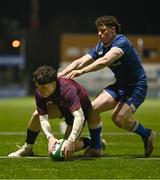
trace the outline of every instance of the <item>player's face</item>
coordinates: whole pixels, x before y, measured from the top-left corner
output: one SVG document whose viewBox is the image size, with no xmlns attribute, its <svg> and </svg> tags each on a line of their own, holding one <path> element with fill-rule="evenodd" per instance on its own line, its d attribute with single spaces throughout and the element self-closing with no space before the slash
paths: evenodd
<svg viewBox="0 0 160 180">
<path fill-rule="evenodd" d="M 56 83 L 54 80 L 53 82 L 43 85 L 41 85 L 37 83 L 36 84 L 37 89 L 39 92 L 43 97 L 47 97 L 54 93 L 54 92 L 56 88 Z"/>
<path fill-rule="evenodd" d="M 115 29 L 114 25 L 113 27 L 108 27 L 104 25 L 99 27 L 98 26 L 97 32 L 98 30 L 98 35 L 100 39 L 101 42 L 107 45 L 114 39 L 116 35 Z"/>
</svg>

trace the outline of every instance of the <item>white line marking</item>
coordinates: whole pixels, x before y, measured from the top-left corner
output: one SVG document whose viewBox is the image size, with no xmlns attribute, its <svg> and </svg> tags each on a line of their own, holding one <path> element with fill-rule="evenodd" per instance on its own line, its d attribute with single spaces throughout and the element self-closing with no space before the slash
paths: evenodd
<svg viewBox="0 0 160 180">
<path fill-rule="evenodd" d="M 0 135 L 25 135 L 27 133 L 23 132 L 0 132 Z"/>
<path fill-rule="evenodd" d="M 103 135 L 117 136 L 121 135 L 119 136 L 127 136 L 125 135 L 129 136 L 136 135 L 135 133 L 129 132 L 102 132 Z M 26 135 L 26 132 L 0 132 L 0 135 Z M 59 135 L 63 134 L 59 132 L 54 132 L 54 134 Z M 87 135 L 90 133 L 82 133 L 82 135 Z M 160 135 L 160 132 L 156 132 L 156 135 Z M 39 133 L 42 134 L 44 133 Z"/>
<path fill-rule="evenodd" d="M 139 161 L 144 160 L 149 161 L 153 160 L 151 161 L 157 160 L 155 161 L 160 160 L 160 157 L 156 157 L 146 158 L 141 157 L 137 158 L 139 157 L 129 156 L 130 157 L 124 156 L 125 157 L 121 156 L 119 157 L 117 156 L 115 157 L 102 157 L 100 158 L 99 159 L 110 160 L 108 159 L 113 160 L 121 159 L 128 160 L 137 160 Z M 16 157 L 12 158 L 7 156 L 0 156 L 0 159 L 51 159 L 51 157 L 47 156 L 34 156 L 28 157 L 30 156 L 22 157 Z M 98 159 L 98 158 L 94 157 L 92 158 L 93 157 L 86 158 L 88 157 L 80 157 L 76 156 L 78 157 L 75 156 L 75 160 L 86 159 Z M 74 156 L 73 159 L 74 161 Z"/>
<path fill-rule="evenodd" d="M 22 157 L 12 157 L 4 156 L 0 156 L 0 159 L 52 159 L 48 156 L 49 157 L 45 156 L 34 156 L 28 157 L 30 156 Z"/>
</svg>

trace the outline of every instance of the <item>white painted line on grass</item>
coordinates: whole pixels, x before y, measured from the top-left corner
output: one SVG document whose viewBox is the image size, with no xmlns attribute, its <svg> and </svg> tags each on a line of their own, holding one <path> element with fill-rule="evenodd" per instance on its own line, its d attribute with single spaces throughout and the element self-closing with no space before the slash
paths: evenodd
<svg viewBox="0 0 160 180">
<path fill-rule="evenodd" d="M 106 160 L 104 159 L 109 160 L 109 159 L 112 160 L 122 159 L 125 160 L 135 160 L 139 161 L 144 160 L 148 161 L 152 161 L 156 160 L 154 161 L 160 160 L 160 157 L 155 157 L 145 158 L 141 157 L 137 158 L 139 157 L 135 157 L 129 156 L 130 157 L 124 156 L 125 157 L 121 156 L 119 157 L 117 156 L 115 157 L 103 157 L 99 158 L 93 157 L 94 158 L 90 157 L 89 158 L 85 157 L 75 157 L 75 160 L 92 159 L 102 159 Z M 30 156 L 22 157 L 17 157 L 13 158 L 6 156 L 0 156 L 0 159 L 51 159 L 51 157 L 47 156 L 34 156 L 28 157 Z M 73 159 L 74 161 L 74 158 Z"/>
<path fill-rule="evenodd" d="M 137 135 L 135 133 L 129 132 L 102 132 L 103 135 L 118 136 L 124 136 L 129 135 L 127 136 Z M 12 135 L 10 136 L 15 135 L 26 135 L 26 132 L 0 132 L 0 134 L 1 136 L 6 135 Z M 54 134 L 58 135 L 62 135 L 61 134 L 60 132 L 54 132 Z M 87 135 L 90 133 L 82 133 L 82 135 Z M 156 132 L 156 135 L 160 135 L 160 132 Z M 44 133 L 39 133 L 42 134 Z"/>
<path fill-rule="evenodd" d="M 6 156 L 0 156 L 0 159 L 52 159 L 48 156 L 32 156 L 28 157 L 30 156 L 18 157 L 14 157 L 14 158 Z"/>
</svg>

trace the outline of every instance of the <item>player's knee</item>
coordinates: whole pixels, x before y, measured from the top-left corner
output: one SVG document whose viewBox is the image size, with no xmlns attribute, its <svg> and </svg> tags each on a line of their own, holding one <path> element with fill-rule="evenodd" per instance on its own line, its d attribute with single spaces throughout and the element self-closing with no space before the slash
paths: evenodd
<svg viewBox="0 0 160 180">
<path fill-rule="evenodd" d="M 28 125 L 28 128 L 33 131 L 37 131 L 36 132 L 41 130 L 41 128 L 38 114 L 35 110 L 35 112 L 33 112 L 32 116 Z"/>
<path fill-rule="evenodd" d="M 113 113 L 112 118 L 112 120 L 118 127 L 123 128 L 124 126 L 124 117 L 126 117 L 122 114 L 114 115 Z"/>
<path fill-rule="evenodd" d="M 100 113 L 101 111 L 101 106 L 102 108 L 101 102 L 97 101 L 93 100 L 95 101 L 92 101 L 92 108 L 95 113 Z"/>
<path fill-rule="evenodd" d="M 40 120 L 39 119 L 39 118 L 37 110 L 35 110 L 32 115 L 32 118 L 30 118 L 34 121 Z"/>
<path fill-rule="evenodd" d="M 32 115 L 33 116 L 38 116 L 38 114 L 37 110 L 35 110 Z"/>
<path fill-rule="evenodd" d="M 98 108 L 97 104 L 93 102 L 92 103 L 92 108 L 94 112 L 97 112 Z"/>
<path fill-rule="evenodd" d="M 31 129 L 41 126 L 40 125 L 38 113 L 37 111 L 34 111 L 30 120 L 29 123 L 28 127 Z"/>
</svg>

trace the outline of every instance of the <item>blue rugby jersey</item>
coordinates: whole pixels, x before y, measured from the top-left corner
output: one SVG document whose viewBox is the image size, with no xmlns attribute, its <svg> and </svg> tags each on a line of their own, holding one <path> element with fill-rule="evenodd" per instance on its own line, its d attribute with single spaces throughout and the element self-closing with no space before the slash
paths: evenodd
<svg viewBox="0 0 160 180">
<path fill-rule="evenodd" d="M 142 83 L 145 85 L 147 85 L 147 77 L 141 62 L 140 58 L 135 49 L 130 42 L 124 35 L 120 34 L 121 35 L 117 35 L 115 39 L 113 40 L 109 46 L 105 47 L 105 46 L 102 42 L 98 42 L 95 48 L 91 49 L 88 54 L 90 54 L 94 60 L 96 60 L 101 57 L 102 57 L 113 47 L 117 47 L 123 50 L 124 53 L 122 57 L 113 62 L 109 67 L 114 74 L 115 77 L 118 83 L 121 84 L 127 85 L 130 84 Z"/>
</svg>

